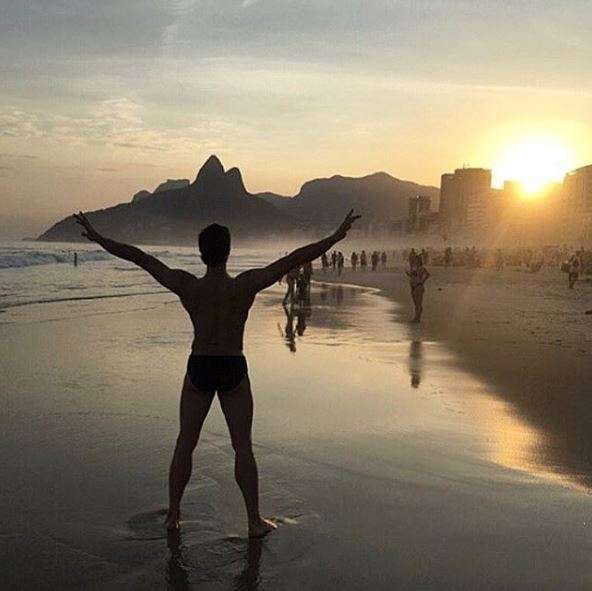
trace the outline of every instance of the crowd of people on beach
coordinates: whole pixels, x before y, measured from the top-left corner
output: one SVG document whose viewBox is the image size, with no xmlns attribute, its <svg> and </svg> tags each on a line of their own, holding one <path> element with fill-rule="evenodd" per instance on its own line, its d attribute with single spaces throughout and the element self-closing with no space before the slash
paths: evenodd
<svg viewBox="0 0 592 591">
<path fill-rule="evenodd" d="M 537 248 L 530 247 L 479 249 L 475 246 L 455 247 L 448 246 L 444 248 L 425 247 L 420 249 L 408 248 L 388 251 L 370 250 L 352 251 L 348 261 L 351 271 L 374 272 L 390 267 L 398 267 L 402 265 L 408 278 L 415 311 L 413 322 L 420 322 L 423 310 L 423 301 L 426 280 L 431 276 L 426 267 L 428 265 L 444 267 L 489 268 L 501 271 L 506 267 L 517 268 L 534 274 L 545 268 L 556 268 L 566 273 L 568 280 L 568 288 L 572 289 L 583 273 L 592 274 L 592 251 L 582 248 L 575 250 L 566 246 L 548 246 Z M 287 288 L 283 302 L 284 306 L 298 304 L 310 304 L 310 288 L 313 272 L 312 263 L 308 263 L 302 267 L 291 270 L 285 277 Z M 325 253 L 320 257 L 321 273 L 333 272 L 340 276 L 345 268 L 345 255 L 340 251 L 335 250 L 330 253 Z"/>
</svg>

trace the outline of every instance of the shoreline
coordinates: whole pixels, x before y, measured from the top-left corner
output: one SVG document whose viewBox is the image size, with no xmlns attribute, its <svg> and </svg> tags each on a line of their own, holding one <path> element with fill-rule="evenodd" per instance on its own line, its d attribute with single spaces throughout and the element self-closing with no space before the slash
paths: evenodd
<svg viewBox="0 0 592 591">
<path fill-rule="evenodd" d="M 457 366 L 489 384 L 500 398 L 509 403 L 523 419 L 543 435 L 542 452 L 545 461 L 554 471 L 571 478 L 589 489 L 592 485 L 592 405 L 589 398 L 592 384 L 592 318 L 585 314 L 592 296 L 592 284 L 583 281 L 573 290 L 568 290 L 560 273 L 550 270 L 534 274 L 509 269 L 503 270 L 430 267 L 431 276 L 426 287 L 422 324 L 411 324 L 412 304 L 407 280 L 402 266 L 375 271 L 356 271 L 346 268 L 341 275 L 315 270 L 314 281 L 318 283 L 347 284 L 376 289 L 384 296 L 399 306 L 392 316 L 395 323 L 408 325 L 410 340 L 437 340 L 454 352 Z"/>
</svg>

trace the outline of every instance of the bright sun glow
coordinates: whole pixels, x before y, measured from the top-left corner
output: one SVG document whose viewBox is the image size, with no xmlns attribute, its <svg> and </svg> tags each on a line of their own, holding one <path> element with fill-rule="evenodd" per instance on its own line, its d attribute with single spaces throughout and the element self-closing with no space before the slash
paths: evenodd
<svg viewBox="0 0 592 591">
<path fill-rule="evenodd" d="M 561 182 L 564 176 L 572 167 L 570 152 L 562 142 L 554 138 L 532 138 L 513 144 L 506 149 L 494 167 L 494 181 L 500 185 L 506 180 L 520 182 L 526 194 L 532 195 L 544 188 L 549 182 Z"/>
</svg>

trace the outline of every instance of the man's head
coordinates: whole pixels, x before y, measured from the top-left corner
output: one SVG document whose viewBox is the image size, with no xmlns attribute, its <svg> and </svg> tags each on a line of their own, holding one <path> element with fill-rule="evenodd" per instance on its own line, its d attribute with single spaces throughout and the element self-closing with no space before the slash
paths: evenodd
<svg viewBox="0 0 592 591">
<path fill-rule="evenodd" d="M 202 260 L 207 266 L 219 266 L 225 264 L 229 256 L 231 243 L 230 232 L 227 227 L 216 224 L 211 224 L 202 230 L 199 235 L 199 248 Z"/>
</svg>

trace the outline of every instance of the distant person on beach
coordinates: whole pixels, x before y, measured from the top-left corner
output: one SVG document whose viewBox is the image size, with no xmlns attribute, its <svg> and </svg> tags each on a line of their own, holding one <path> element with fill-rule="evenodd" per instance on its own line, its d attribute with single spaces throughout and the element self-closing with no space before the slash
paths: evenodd
<svg viewBox="0 0 592 591">
<path fill-rule="evenodd" d="M 344 267 L 344 256 L 342 252 L 340 251 L 337 256 L 337 267 L 338 275 L 341 275 L 342 272 Z"/>
<path fill-rule="evenodd" d="M 162 285 L 177 295 L 190 317 L 194 328 L 194 338 L 182 389 L 180 407 L 180 429 L 169 473 L 169 506 L 165 526 L 171 531 L 179 528 L 181 499 L 192 472 L 192 454 L 197 444 L 202 427 L 216 392 L 226 420 L 235 454 L 235 477 L 243 496 L 247 513 L 249 537 L 261 537 L 276 528 L 275 524 L 261 516 L 259 509 L 258 472 L 251 441 L 253 403 L 246 360 L 243 354 L 243 333 L 249 311 L 258 293 L 274 284 L 291 270 L 317 258 L 345 238 L 358 216 L 351 210 L 337 230 L 324 239 L 300 248 L 264 267 L 246 271 L 235 277 L 229 276 L 226 266 L 232 244 L 229 229 L 214 223 L 203 229 L 199 235 L 199 248 L 201 257 L 207 268 L 205 275 L 199 278 L 183 270 L 170 268 L 156 258 L 133 246 L 117 242 L 101 235 L 82 212 L 73 216 L 83 229 L 82 235 L 97 243 L 113 255 L 136 264 L 148 272 Z"/>
<path fill-rule="evenodd" d="M 287 289 L 283 301 L 284 305 L 288 302 L 293 302 L 296 291 L 296 282 L 298 278 L 299 274 L 299 268 L 295 268 L 288 271 L 285 277 L 286 279 Z"/>
<path fill-rule="evenodd" d="M 450 266 L 450 265 L 452 261 L 452 249 L 449 245 L 445 250 L 444 253 L 444 263 L 446 267 Z"/>
<path fill-rule="evenodd" d="M 387 255 L 385 251 L 383 251 L 381 255 L 381 264 L 383 268 L 386 267 L 387 261 Z"/>
<path fill-rule="evenodd" d="M 581 262 L 579 252 L 573 254 L 568 262 L 568 285 L 569 289 L 573 289 L 579 277 L 581 270 Z"/>
<path fill-rule="evenodd" d="M 321 264 L 324 274 L 329 266 L 329 261 L 326 253 L 323 253 L 321 257 Z"/>
<path fill-rule="evenodd" d="M 379 260 L 379 255 L 377 251 L 373 251 L 371 255 L 371 265 L 372 271 L 376 271 L 377 269 L 378 264 Z"/>
<path fill-rule="evenodd" d="M 336 270 L 337 262 L 337 252 L 335 251 L 333 251 L 331 255 L 331 265 L 334 271 Z"/>
<path fill-rule="evenodd" d="M 414 258 L 411 260 L 410 269 L 406 273 L 409 278 L 411 293 L 415 309 L 415 315 L 411 322 L 420 323 L 423 310 L 423 300 L 425 288 L 424 285 L 430 275 L 423 263 L 422 257 L 416 254 Z"/>
<path fill-rule="evenodd" d="M 351 266 L 354 271 L 356 271 L 358 262 L 358 256 L 356 252 L 352 252 L 350 262 L 351 262 Z"/>
<path fill-rule="evenodd" d="M 76 252 L 74 252 L 74 258 L 73 263 L 76 268 L 78 265 L 78 253 Z"/>
<path fill-rule="evenodd" d="M 360 266 L 362 271 L 365 271 L 367 266 L 367 256 L 365 250 L 362 250 L 361 254 L 360 255 Z"/>
<path fill-rule="evenodd" d="M 300 269 L 297 276 L 296 283 L 296 299 L 299 304 L 305 303 L 309 301 L 308 292 L 308 282 L 305 274 L 303 269 Z"/>
</svg>

